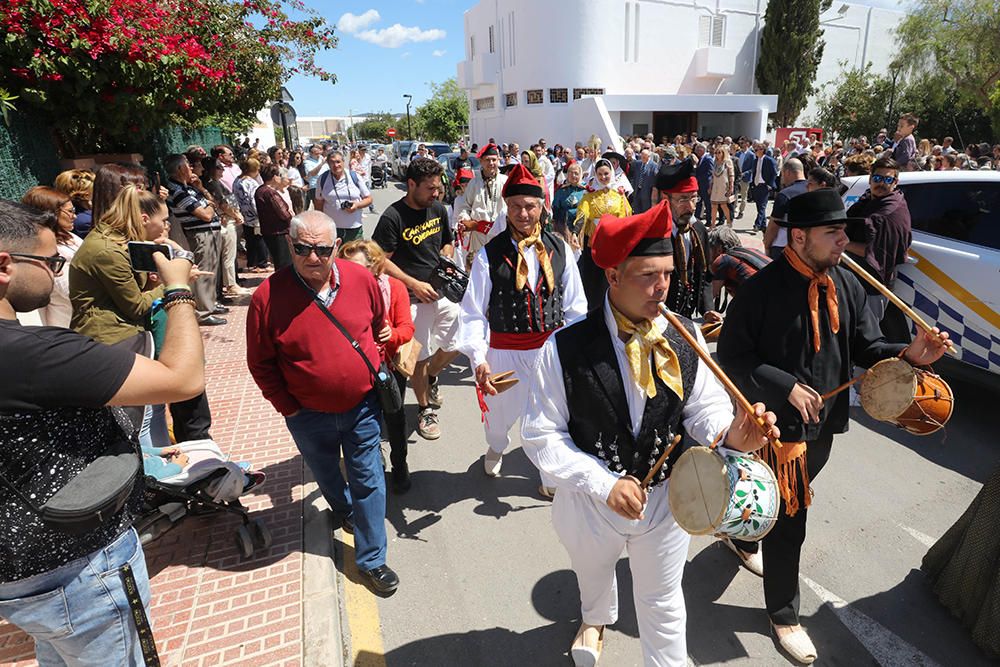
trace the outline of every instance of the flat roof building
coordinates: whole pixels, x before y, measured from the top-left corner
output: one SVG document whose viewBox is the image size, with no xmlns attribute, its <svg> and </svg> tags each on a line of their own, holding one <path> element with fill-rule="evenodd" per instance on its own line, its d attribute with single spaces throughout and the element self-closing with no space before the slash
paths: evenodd
<svg viewBox="0 0 1000 667">
<path fill-rule="evenodd" d="M 465 60 L 458 64 L 457 81 L 469 96 L 471 138 L 480 144 L 489 137 L 528 145 L 543 137 L 550 143 L 574 144 L 596 134 L 605 142 L 617 142 L 617 136 L 653 133 L 656 139 L 697 131 L 699 136 L 719 135 L 765 137 L 768 114 L 776 110 L 777 96 L 759 94 L 754 77 L 767 0 L 720 0 L 710 3 L 674 0 L 483 0 L 465 13 Z M 903 13 L 841 2 L 821 17 L 827 46 L 816 77 L 819 85 L 838 77 L 840 60 L 856 67 L 869 60 L 884 71 L 892 57 L 895 46 L 891 31 Z M 801 116 L 806 117 L 815 111 L 808 106 Z"/>
</svg>

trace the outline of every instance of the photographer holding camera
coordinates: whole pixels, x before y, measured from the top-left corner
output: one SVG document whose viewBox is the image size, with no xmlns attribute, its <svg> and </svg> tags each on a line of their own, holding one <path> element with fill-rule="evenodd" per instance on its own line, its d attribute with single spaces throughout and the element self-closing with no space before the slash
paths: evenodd
<svg viewBox="0 0 1000 667">
<path fill-rule="evenodd" d="M 0 199 L 0 375 L 6 380 L 0 384 L 0 617 L 34 637 L 39 665 L 125 665 L 156 664 L 156 649 L 147 620 L 150 592 L 143 551 L 132 523 L 143 503 L 142 467 L 134 427 L 117 407 L 186 401 L 204 391 L 204 353 L 189 282 L 192 261 L 153 256 L 165 287 L 164 306 L 168 319 L 166 338 L 158 361 L 100 343 L 66 328 L 20 326 L 15 313 L 32 311 L 48 304 L 55 279 L 66 267 L 57 251 L 55 234 L 44 224 L 49 213 Z"/>
<path fill-rule="evenodd" d="M 316 209 L 327 214 L 335 221 L 338 239 L 343 243 L 363 239 L 362 220 L 363 210 L 372 204 L 371 194 L 363 179 L 356 173 L 345 168 L 343 155 L 334 149 L 327 154 L 328 171 L 321 174 L 317 183 L 314 205 Z"/>
</svg>

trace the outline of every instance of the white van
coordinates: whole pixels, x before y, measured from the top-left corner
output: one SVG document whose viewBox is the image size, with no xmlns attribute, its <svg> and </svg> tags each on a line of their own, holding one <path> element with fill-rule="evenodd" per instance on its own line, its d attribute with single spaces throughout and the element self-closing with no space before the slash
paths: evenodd
<svg viewBox="0 0 1000 667">
<path fill-rule="evenodd" d="M 994 385 L 1000 382 L 1000 171 L 940 171 L 936 172 L 902 172 L 898 188 L 904 193 L 912 219 L 913 239 L 909 262 L 901 268 L 893 291 L 930 323 L 948 331 L 960 351 L 961 363 L 943 362 L 941 371 Z M 843 178 L 845 204 L 849 206 L 868 190 L 868 177 Z"/>
</svg>

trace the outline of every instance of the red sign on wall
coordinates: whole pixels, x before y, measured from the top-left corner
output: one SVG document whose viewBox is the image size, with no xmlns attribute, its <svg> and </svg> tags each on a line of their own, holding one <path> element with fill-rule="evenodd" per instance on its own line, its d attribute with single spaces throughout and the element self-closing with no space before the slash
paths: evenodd
<svg viewBox="0 0 1000 667">
<path fill-rule="evenodd" d="M 814 133 L 817 140 L 822 140 L 823 134 L 822 128 L 776 128 L 775 145 L 781 148 L 786 140 L 791 140 L 797 143 L 804 137 L 808 137 Z"/>
<path fill-rule="evenodd" d="M 389 128 L 386 132 L 389 137 L 392 137 L 396 136 L 396 130 L 393 128 Z"/>
</svg>

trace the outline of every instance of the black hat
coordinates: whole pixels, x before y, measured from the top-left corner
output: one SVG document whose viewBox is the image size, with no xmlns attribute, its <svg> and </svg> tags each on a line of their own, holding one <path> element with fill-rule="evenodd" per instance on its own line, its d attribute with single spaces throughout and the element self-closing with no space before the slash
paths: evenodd
<svg viewBox="0 0 1000 667">
<path fill-rule="evenodd" d="M 506 164 L 499 167 L 499 172 L 505 175 L 509 173 L 514 167 L 519 165 L 521 163 L 509 163 L 511 164 Z"/>
<path fill-rule="evenodd" d="M 606 159 L 613 158 L 617 160 L 620 167 L 624 167 L 626 163 L 626 158 L 621 154 L 614 151 L 607 151 L 602 154 L 601 158 Z"/>
<path fill-rule="evenodd" d="M 846 223 L 849 227 L 859 224 L 863 224 L 864 218 L 848 218 L 844 204 L 836 189 L 823 188 L 811 192 L 807 192 L 793 197 L 788 201 L 787 217 L 785 221 L 779 221 L 782 226 L 793 228 L 807 228 Z"/>
<path fill-rule="evenodd" d="M 676 191 L 688 191 L 692 189 L 688 185 L 689 179 L 694 178 L 694 162 L 688 159 L 671 164 L 662 163 L 656 177 L 655 187 L 662 192 L 668 192 L 680 188 Z M 696 184 L 693 191 L 697 191 L 697 186 Z"/>
</svg>

